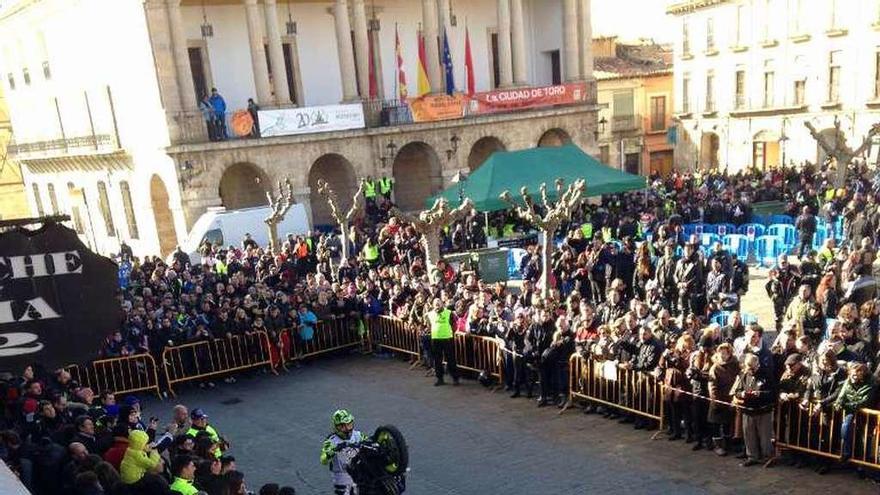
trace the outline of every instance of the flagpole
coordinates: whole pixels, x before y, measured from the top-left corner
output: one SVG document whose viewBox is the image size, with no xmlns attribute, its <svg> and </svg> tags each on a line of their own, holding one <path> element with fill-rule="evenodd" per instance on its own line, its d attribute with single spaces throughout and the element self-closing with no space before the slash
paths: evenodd
<svg viewBox="0 0 880 495">
<path fill-rule="evenodd" d="M 399 23 L 395 22 L 395 96 L 399 103 L 400 97 L 399 85 L 400 73 L 400 65 L 398 59 L 400 55 L 399 50 L 399 39 L 398 24 Z"/>
</svg>

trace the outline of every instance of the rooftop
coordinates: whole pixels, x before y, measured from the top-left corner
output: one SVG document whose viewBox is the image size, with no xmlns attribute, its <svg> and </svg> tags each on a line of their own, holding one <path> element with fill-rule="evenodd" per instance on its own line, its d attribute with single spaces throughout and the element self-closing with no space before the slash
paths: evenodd
<svg viewBox="0 0 880 495">
<path fill-rule="evenodd" d="M 594 63 L 594 74 L 597 80 L 604 80 L 672 74 L 672 57 L 673 53 L 671 45 L 665 44 L 657 44 L 652 40 L 644 39 L 633 42 L 618 42 L 616 37 L 593 39 Z"/>
</svg>

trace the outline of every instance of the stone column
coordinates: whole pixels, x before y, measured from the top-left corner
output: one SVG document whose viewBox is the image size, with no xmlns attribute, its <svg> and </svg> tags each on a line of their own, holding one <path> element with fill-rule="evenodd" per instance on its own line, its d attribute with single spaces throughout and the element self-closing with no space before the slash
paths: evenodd
<svg viewBox="0 0 880 495">
<path fill-rule="evenodd" d="M 579 0 L 579 4 L 580 45 L 580 73 L 583 80 L 591 80 L 593 77 L 593 66 L 594 62 L 592 48 L 591 4 L 591 0 Z"/>
<path fill-rule="evenodd" d="M 268 69 L 263 41 L 263 33 L 261 28 L 260 7 L 257 0 L 245 0 L 245 5 L 248 33 L 251 56 L 253 74 L 255 85 L 257 102 L 261 105 L 272 105 L 273 101 L 270 86 L 268 74 Z"/>
<path fill-rule="evenodd" d="M 293 192 L 293 196 L 295 204 L 303 204 L 308 221 L 311 230 L 314 228 L 313 212 L 311 200 L 313 200 L 310 187 L 306 186 L 301 188 L 295 188 Z M 323 201 L 325 200 L 316 194 L 314 200 L 319 201 Z M 279 232 L 279 235 L 284 235 L 284 233 Z"/>
<path fill-rule="evenodd" d="M 447 36 L 450 27 L 449 8 L 449 0 L 437 0 L 439 47 L 442 54 L 444 38 Z M 441 73 L 442 86 L 444 93 L 447 90 L 446 85 L 445 69 L 442 65 L 442 56 L 441 59 Z M 450 50 L 452 49 L 450 42 Z"/>
<path fill-rule="evenodd" d="M 187 46 L 187 39 L 184 31 L 182 15 L 180 7 L 181 0 L 168 0 L 168 16 L 175 63 L 181 110 L 188 112 L 193 112 L 197 111 L 198 106 L 195 94 Z"/>
<path fill-rule="evenodd" d="M 527 59 L 525 39 L 522 0 L 510 0 L 511 4 L 511 30 L 513 57 L 513 76 L 514 84 L 518 86 L 524 86 L 528 84 L 527 67 Z"/>
<path fill-rule="evenodd" d="M 425 41 L 427 74 L 432 93 L 441 93 L 443 90 L 443 79 L 440 66 L 438 35 L 437 5 L 436 0 L 422 0 L 423 16 L 423 34 Z"/>
<path fill-rule="evenodd" d="M 164 0 L 144 0 L 146 18 L 149 28 L 151 43 L 155 60 L 157 75 L 163 102 L 166 112 L 179 112 L 181 103 L 180 88 L 178 84 L 176 62 L 169 21 L 168 3 Z"/>
<path fill-rule="evenodd" d="M 369 74 L 371 61 L 369 57 L 369 43 L 367 27 L 367 20 L 364 0 L 353 0 L 352 13 L 355 48 L 357 67 L 357 80 L 359 85 L 361 98 L 365 100 L 370 98 L 369 89 Z"/>
<path fill-rule="evenodd" d="M 497 31 L 498 45 L 499 85 L 504 88 L 512 87 L 513 83 L 513 75 L 511 45 L 511 19 L 510 0 L 497 0 Z"/>
<path fill-rule="evenodd" d="M 265 0 L 265 12 L 266 32 L 269 50 L 270 61 L 276 105 L 282 106 L 291 104 L 288 86 L 289 84 L 285 63 L 277 13 L 277 0 Z"/>
<path fill-rule="evenodd" d="M 343 102 L 349 102 L 356 101 L 358 97 L 355 72 L 355 66 L 353 54 L 351 48 L 351 33 L 348 10 L 348 5 L 347 0 L 336 0 L 333 12 L 335 20 L 335 26 L 337 42 L 337 47 L 341 77 L 343 97 Z"/>
<path fill-rule="evenodd" d="M 579 41 L 578 10 L 577 0 L 563 0 L 563 44 L 565 81 L 576 81 L 580 79 Z"/>
</svg>

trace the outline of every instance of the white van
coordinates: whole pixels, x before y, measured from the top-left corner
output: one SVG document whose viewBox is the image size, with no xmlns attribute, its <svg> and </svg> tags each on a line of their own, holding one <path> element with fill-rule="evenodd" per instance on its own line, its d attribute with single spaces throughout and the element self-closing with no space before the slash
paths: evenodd
<svg viewBox="0 0 880 495">
<path fill-rule="evenodd" d="M 250 233 L 253 240 L 261 247 L 269 246 L 268 229 L 264 221 L 271 213 L 271 208 L 266 206 L 229 210 L 224 207 L 211 207 L 196 221 L 187 238 L 181 246 L 184 252 L 188 254 L 193 265 L 199 263 L 201 259 L 197 249 L 206 241 L 224 246 L 234 245 L 239 248 L 246 233 Z M 278 225 L 278 232 L 279 240 L 283 242 L 288 234 L 303 235 L 310 231 L 310 226 L 304 205 L 295 203 Z"/>
</svg>

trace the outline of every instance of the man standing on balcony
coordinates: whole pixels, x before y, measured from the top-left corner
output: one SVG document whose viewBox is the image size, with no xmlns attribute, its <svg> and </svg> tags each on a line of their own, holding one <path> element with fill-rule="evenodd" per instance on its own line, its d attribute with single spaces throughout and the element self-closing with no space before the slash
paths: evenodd
<svg viewBox="0 0 880 495">
<path fill-rule="evenodd" d="M 216 88 L 212 88 L 211 91 L 210 104 L 214 111 L 216 121 L 215 122 L 217 137 L 218 140 L 225 140 L 228 138 L 225 121 L 226 105 L 225 101 Z"/>
</svg>

